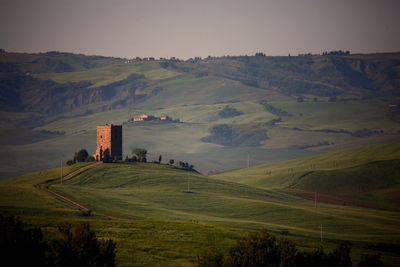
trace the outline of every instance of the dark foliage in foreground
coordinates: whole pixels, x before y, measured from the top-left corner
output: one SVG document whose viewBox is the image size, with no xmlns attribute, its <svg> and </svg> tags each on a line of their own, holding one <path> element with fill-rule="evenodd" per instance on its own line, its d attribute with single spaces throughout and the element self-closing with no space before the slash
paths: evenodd
<svg viewBox="0 0 400 267">
<path fill-rule="evenodd" d="M 24 229 L 23 223 L 13 217 L 7 217 L 0 215 L 0 243 L 1 259 L 3 264 L 7 263 L 3 266 L 18 266 L 45 266 L 46 260 L 46 252 L 48 249 L 48 245 L 43 240 L 42 232 L 40 228 Z"/>
<path fill-rule="evenodd" d="M 205 267 L 240 267 L 238 266 L 255 267 L 267 266 L 274 267 L 294 266 L 303 267 L 337 267 L 335 266 L 346 267 L 351 266 L 352 262 L 350 256 L 350 243 L 344 242 L 339 244 L 332 253 L 325 253 L 322 247 L 310 252 L 299 252 L 292 241 L 284 240 L 278 240 L 267 232 L 263 231 L 259 233 L 251 233 L 239 241 L 235 246 L 230 249 L 226 255 L 217 249 L 211 248 L 205 251 L 198 258 L 198 266 Z M 365 256 L 358 266 L 373 266 L 368 263 L 373 261 L 376 266 L 383 266 L 379 256 Z"/>
<path fill-rule="evenodd" d="M 42 232 L 40 228 L 26 229 L 21 221 L 12 217 L 8 217 L 0 215 L 0 248 L 2 255 L 2 262 L 7 266 L 71 266 L 75 267 L 96 266 L 115 266 L 116 243 L 111 240 L 101 240 L 97 239 L 96 235 L 90 228 L 88 224 L 82 224 L 76 227 L 69 225 L 65 225 L 59 226 L 59 237 L 49 242 L 44 242 Z"/>
</svg>

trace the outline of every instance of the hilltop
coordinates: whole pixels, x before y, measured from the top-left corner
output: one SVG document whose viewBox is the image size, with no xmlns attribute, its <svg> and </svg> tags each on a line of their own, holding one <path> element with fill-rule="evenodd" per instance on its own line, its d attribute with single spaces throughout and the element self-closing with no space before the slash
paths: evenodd
<svg viewBox="0 0 400 267">
<path fill-rule="evenodd" d="M 362 145 L 395 141 L 400 138 L 399 53 L 311 55 L 284 57 L 273 57 L 262 55 L 181 60 L 175 59 L 149 60 L 112 58 L 96 56 L 88 56 L 57 52 L 37 54 L 0 53 L 0 148 L 8 154 L 1 164 L 1 177 L 8 177 L 40 169 L 58 166 L 60 160 L 65 160 L 74 152 L 85 146 L 90 152 L 94 151 L 95 126 L 107 123 L 122 124 L 131 118 L 143 114 L 172 117 L 182 123 L 125 125 L 124 130 L 124 153 L 128 154 L 132 147 L 146 147 L 153 158 L 162 153 L 164 159 L 185 159 L 195 163 L 197 169 L 205 173 L 214 173 L 246 166 L 248 154 L 251 166 Z"/>
</svg>

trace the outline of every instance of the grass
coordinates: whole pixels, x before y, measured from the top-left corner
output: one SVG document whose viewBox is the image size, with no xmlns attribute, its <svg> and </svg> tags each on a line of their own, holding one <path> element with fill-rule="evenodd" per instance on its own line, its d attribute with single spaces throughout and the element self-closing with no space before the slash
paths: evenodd
<svg viewBox="0 0 400 267">
<path fill-rule="evenodd" d="M 363 201 L 376 204 L 381 207 L 389 208 L 398 210 L 400 207 L 400 199 L 398 195 L 400 184 L 400 159 L 395 160 L 376 161 L 354 167 L 325 171 L 318 171 L 312 172 L 299 180 L 292 188 L 315 192 L 315 191 L 330 195 Z"/>
<path fill-rule="evenodd" d="M 239 59 L 208 59 L 196 64 L 186 62 L 181 65 L 193 69 L 194 73 L 179 73 L 172 70 L 162 68 L 159 61 L 135 61 L 128 63 L 120 59 L 90 59 L 97 64 L 94 68 L 86 69 L 82 67 L 82 57 L 76 57 L 73 72 L 33 72 L 41 78 L 51 79 L 61 82 L 92 81 L 94 87 L 105 85 L 125 78 L 134 73 L 144 74 L 148 79 L 149 86 L 140 90 L 141 94 L 151 95 L 151 90 L 157 87 L 164 88 L 159 93 L 124 108 L 97 112 L 114 101 L 96 103 L 78 108 L 55 117 L 47 117 L 45 123 L 35 130 L 65 131 L 66 135 L 40 141 L 23 135 L 15 135 L 7 128 L 29 127 L 33 117 L 40 118 L 42 114 L 1 112 L 1 135 L 7 139 L 18 138 L 25 142 L 9 142 L 0 146 L 9 155 L 0 165 L 0 176 L 4 178 L 42 169 L 58 166 L 60 158 L 66 162 L 78 149 L 87 148 L 91 154 L 95 148 L 95 126 L 107 123 L 121 124 L 137 114 L 148 113 L 158 116 L 167 115 L 186 123 L 169 125 L 124 125 L 124 154 L 129 154 L 132 147 L 146 147 L 154 158 L 161 154 L 167 158 L 190 161 L 203 173 L 218 172 L 247 166 L 247 153 L 251 159 L 250 165 L 261 164 L 302 157 L 322 152 L 373 144 L 398 141 L 400 134 L 400 125 L 389 117 L 387 104 L 399 102 L 399 97 L 329 102 L 327 97 L 318 97 L 317 103 L 311 99 L 316 96 L 307 95 L 305 102 L 300 103 L 296 101 L 297 95 L 283 95 L 275 88 L 258 88 L 245 85 L 233 79 L 245 63 Z M 247 125 L 250 129 L 266 132 L 269 138 L 256 147 L 241 147 L 233 148 L 202 142 L 201 138 L 210 135 L 209 129 L 218 124 Z M 281 121 L 273 125 L 266 125 L 270 121 L 279 118 L 266 110 L 258 102 L 266 99 L 272 106 L 288 111 L 293 116 L 283 116 Z M 243 115 L 223 119 L 218 116 L 218 112 L 227 105 L 241 111 Z M 365 128 L 373 132 L 372 136 L 360 137 L 351 136 L 350 133 Z M 323 69 L 326 57 L 315 57 L 314 67 Z M 265 58 L 270 63 L 289 62 L 284 58 Z M 33 55 L 25 55 L 27 63 L 38 57 Z M 66 59 L 66 55 L 46 55 L 50 57 Z M 195 73 L 205 71 L 209 75 L 200 77 Z M 349 132 L 320 132 L 325 129 L 337 131 L 344 130 Z M 350 93 L 342 95 L 337 99 L 353 97 Z M 372 56 L 385 58 L 385 55 Z M 30 144 L 23 140 L 31 140 Z M 16 56 L 7 54 L 11 58 Z"/>
<path fill-rule="evenodd" d="M 326 237 L 333 239 L 345 239 L 353 241 L 368 241 L 369 236 L 364 233 L 374 233 L 374 240 L 382 242 L 396 243 L 398 218 L 395 212 L 368 210 L 351 207 L 334 206 L 321 204 L 317 209 L 313 208 L 313 203 L 273 191 L 208 178 L 198 174 L 181 171 L 167 165 L 150 164 L 120 165 L 104 165 L 88 171 L 62 185 L 53 185 L 53 189 L 69 196 L 94 210 L 111 213 L 112 215 L 135 219 L 149 218 L 154 219 L 163 218 L 169 220 L 193 220 L 225 226 L 232 226 L 251 229 L 267 228 L 274 231 L 287 230 L 291 232 L 315 238 L 319 236 L 319 223 L 325 224 L 326 229 Z M 188 193 L 188 182 L 190 193 Z"/>
<path fill-rule="evenodd" d="M 377 143 L 398 141 L 398 125 L 386 118 L 385 110 L 387 102 L 378 100 L 354 101 L 354 108 L 350 103 L 298 103 L 294 100 L 286 102 L 285 98 L 273 103 L 274 106 L 287 109 L 294 116 L 282 117 L 282 121 L 273 126 L 262 125 L 278 117 L 268 112 L 259 104 L 253 101 L 232 102 L 215 104 L 195 104 L 181 105 L 187 101 L 195 102 L 195 94 L 207 93 L 205 88 L 192 95 L 184 91 L 165 89 L 150 102 L 126 108 L 85 115 L 72 114 L 73 117 L 60 118 L 36 129 L 38 130 L 65 131 L 66 135 L 30 144 L 11 146 L 7 144 L 0 146 L 3 150 L 8 152 L 9 157 L 2 162 L 2 176 L 7 177 L 46 168 L 57 166 L 60 159 L 67 161 L 75 151 L 85 147 L 91 153 L 95 148 L 95 126 L 107 123 L 121 124 L 137 114 L 148 113 L 158 116 L 167 115 L 185 122 L 181 124 L 153 125 L 124 125 L 124 153 L 129 154 L 132 147 L 146 147 L 156 157 L 161 154 L 168 158 L 190 161 L 202 172 L 221 171 L 245 167 L 247 163 L 246 156 L 250 154 L 252 166 L 265 163 L 296 158 L 322 152 Z M 260 147 L 228 148 L 213 144 L 201 142 L 201 138 L 210 135 L 209 129 L 216 124 L 248 124 L 256 130 L 260 128 L 266 131 L 269 139 L 263 141 Z M 347 133 L 321 132 L 316 130 L 326 129 L 355 131 L 364 128 L 385 132 L 362 138 L 352 136 Z M 239 116 L 223 119 L 218 116 L 218 111 L 228 104 L 245 114 Z M 166 107 L 154 108 L 165 101 Z M 171 100 L 164 98 L 163 94 L 170 95 Z M 185 86 L 189 86 L 194 80 L 189 80 Z M 151 107 L 146 107 L 147 103 L 152 103 Z M 351 119 L 347 118 L 347 114 L 351 114 Z M 43 157 L 34 157 L 39 153 Z M 21 163 L 28 161 L 32 164 Z"/>
<path fill-rule="evenodd" d="M 183 171 L 171 166 L 149 163 L 147 164 L 104 164 L 85 172 L 61 185 L 55 184 L 50 188 L 69 196 L 96 211 L 127 218 L 127 220 L 107 220 L 96 217 L 83 218 L 78 211 L 46 194 L 36 189 L 34 185 L 59 176 L 60 170 L 55 169 L 43 171 L 0 182 L 0 211 L 20 216 L 30 226 L 39 226 L 44 229 L 46 236 L 54 236 L 58 223 L 69 222 L 75 224 L 86 221 L 90 223 L 100 238 L 111 238 L 118 243 L 117 262 L 118 266 L 191 266 L 195 265 L 197 256 L 208 246 L 226 250 L 249 230 L 267 228 L 280 238 L 288 238 L 297 244 L 301 250 L 308 250 L 319 246 L 319 224 L 324 224 L 325 249 L 331 251 L 339 240 L 350 240 L 353 244 L 352 257 L 356 262 L 364 253 L 378 253 L 370 247 L 375 244 L 385 248 L 380 250 L 386 263 L 399 264 L 399 255 L 390 251 L 397 246 L 400 234 L 398 228 L 399 221 L 398 212 L 383 211 L 321 204 L 315 209 L 312 202 L 296 198 L 282 193 L 215 179 L 191 172 Z M 83 165 L 74 165 L 63 169 L 66 174 Z M 290 235 L 281 235 L 282 231 L 288 231 Z M 190 184 L 188 193 L 188 179 Z"/>
<path fill-rule="evenodd" d="M 2 210 L 17 211 L 18 214 L 37 214 L 37 212 L 41 213 L 50 214 L 75 213 L 76 211 L 72 209 L 67 205 L 55 199 L 46 193 L 35 188 L 35 185 L 45 182 L 46 180 L 58 178 L 61 174 L 61 170 L 56 168 L 57 169 L 51 169 L 28 174 L 15 178 L 5 180 L 0 182 L 1 208 Z M 87 163 L 81 163 L 71 166 L 63 167 L 64 176 L 78 169 Z"/>
<path fill-rule="evenodd" d="M 29 227 L 41 227 L 45 234 L 45 238 L 50 239 L 55 236 L 57 225 L 67 222 L 74 224 L 89 222 L 100 238 L 110 238 L 118 243 L 117 266 L 161 266 L 193 266 L 196 262 L 197 256 L 205 246 L 214 246 L 227 248 L 243 235 L 243 230 L 186 221 L 146 220 L 107 220 L 96 217 L 86 218 L 82 217 L 80 212 L 44 192 L 37 189 L 34 185 L 56 178 L 60 175 L 60 169 L 51 169 L 25 175 L 0 182 L 0 213 L 19 216 Z M 63 168 L 65 175 L 85 165 L 84 163 Z"/>
<path fill-rule="evenodd" d="M 242 169 L 213 176 L 216 178 L 250 185 L 267 189 L 298 189 L 310 192 L 317 192 L 340 198 L 344 198 L 344 203 L 348 200 L 353 200 L 377 207 L 395 210 L 399 210 L 399 203 L 398 194 L 400 186 L 399 173 L 398 167 L 400 156 L 400 143 L 389 143 L 387 144 L 382 144 L 359 147 L 354 149 L 342 150 L 284 162 L 261 165 L 247 169 Z"/>
<path fill-rule="evenodd" d="M 164 69 L 158 64 L 160 63 L 155 61 L 153 62 L 134 62 L 128 63 L 120 62 L 92 69 L 84 70 L 73 72 L 49 73 L 37 74 L 36 77 L 43 79 L 49 79 L 61 83 L 69 82 L 90 81 L 93 83 L 92 87 L 99 87 L 118 81 L 126 79 L 130 75 L 135 73 L 138 74 L 143 74 L 147 78 L 151 80 L 161 80 L 177 76 L 179 73 Z"/>
<path fill-rule="evenodd" d="M 355 148 L 330 152 L 304 158 L 296 159 L 290 161 L 259 165 L 249 169 L 242 169 L 235 171 L 223 173 L 214 177 L 216 178 L 266 188 L 285 188 L 297 182 L 298 177 L 307 172 L 319 170 L 332 170 L 353 167 L 373 161 L 398 159 L 400 156 L 400 143 L 387 143 L 385 144 L 379 144 Z"/>
</svg>

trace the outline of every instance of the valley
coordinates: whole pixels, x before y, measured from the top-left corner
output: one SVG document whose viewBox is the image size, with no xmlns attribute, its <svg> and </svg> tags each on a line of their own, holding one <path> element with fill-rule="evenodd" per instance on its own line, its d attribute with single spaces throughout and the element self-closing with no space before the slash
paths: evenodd
<svg viewBox="0 0 400 267">
<path fill-rule="evenodd" d="M 60 161 L 67 161 L 73 152 L 84 147 L 93 152 L 95 143 L 93 139 L 95 126 L 107 123 L 124 124 L 131 118 L 145 113 L 160 116 L 168 116 L 178 119 L 182 122 L 165 125 L 124 125 L 124 154 L 129 155 L 132 147 L 146 147 L 154 158 L 160 154 L 173 159 L 186 158 L 194 163 L 201 173 L 215 173 L 247 166 L 248 156 L 251 166 L 306 156 L 322 152 L 384 142 L 396 142 L 400 136 L 398 83 L 399 53 L 361 55 L 274 57 L 263 56 L 211 58 L 191 60 L 131 60 L 53 52 L 41 54 L 4 53 L 0 55 L 2 82 L 0 128 L 0 134 L 3 140 L 13 140 L 0 143 L 1 149 L 9 155 L 1 164 L 0 177 L 6 178 L 37 170 L 58 166 Z M 218 113 L 227 106 L 238 111 L 238 115 L 222 117 Z M 210 137 L 213 130 L 225 128 L 228 132 L 214 132 L 218 136 Z M 55 134 L 35 138 L 42 131 Z M 227 139 L 222 143 L 207 140 Z"/>
</svg>

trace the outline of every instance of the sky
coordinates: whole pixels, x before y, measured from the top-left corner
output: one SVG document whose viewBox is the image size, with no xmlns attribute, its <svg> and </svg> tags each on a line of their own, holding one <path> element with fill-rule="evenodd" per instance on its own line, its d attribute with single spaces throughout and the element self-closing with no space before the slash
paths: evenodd
<svg viewBox="0 0 400 267">
<path fill-rule="evenodd" d="M 251 55 L 257 52 L 262 52 L 268 55 L 296 55 L 300 53 L 322 53 L 323 51 L 346 50 L 357 53 L 392 52 L 400 50 L 400 1 L 396 0 L 164 0 L 0 0 L 0 47 L 7 51 L 22 52 L 40 52 L 57 51 L 128 58 L 141 57 L 175 57 L 182 58 L 233 55 Z"/>
</svg>

